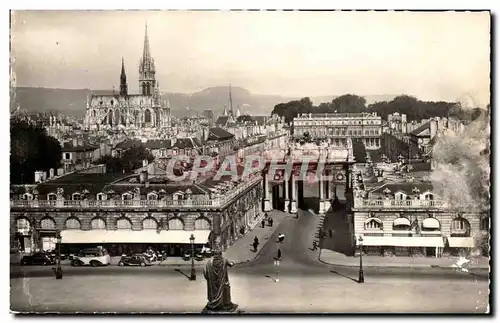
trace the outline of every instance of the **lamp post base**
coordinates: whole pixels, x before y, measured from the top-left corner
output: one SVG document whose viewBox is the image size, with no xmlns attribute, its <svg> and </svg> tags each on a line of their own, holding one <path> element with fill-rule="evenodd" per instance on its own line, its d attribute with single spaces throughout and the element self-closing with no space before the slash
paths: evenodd
<svg viewBox="0 0 500 323">
<path fill-rule="evenodd" d="M 54 268 L 55 274 L 56 279 L 62 279 L 63 277 L 63 275 L 62 268 L 58 266 L 57 268 L 56 266 L 55 270 Z"/>
<path fill-rule="evenodd" d="M 362 269 L 360 269 L 359 274 L 358 283 L 364 283 L 364 273 Z"/>
</svg>

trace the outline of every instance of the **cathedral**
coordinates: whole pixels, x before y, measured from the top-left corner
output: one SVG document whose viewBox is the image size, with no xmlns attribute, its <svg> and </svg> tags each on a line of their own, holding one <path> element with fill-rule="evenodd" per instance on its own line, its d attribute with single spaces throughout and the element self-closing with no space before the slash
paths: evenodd
<svg viewBox="0 0 500 323">
<path fill-rule="evenodd" d="M 110 128 L 115 129 L 122 127 L 129 129 L 162 129 L 170 127 L 170 109 L 167 103 L 161 100 L 159 89 L 159 84 L 156 80 L 155 76 L 156 72 L 154 59 L 151 55 L 148 34 L 146 25 L 144 42 L 143 55 L 139 64 L 139 82 L 140 94 L 129 94 L 124 62 L 122 57 L 119 93 L 115 93 L 106 95 L 98 95 L 91 93 L 87 99 L 87 103 L 84 124 L 85 128 L 89 130 L 108 129 Z"/>
</svg>

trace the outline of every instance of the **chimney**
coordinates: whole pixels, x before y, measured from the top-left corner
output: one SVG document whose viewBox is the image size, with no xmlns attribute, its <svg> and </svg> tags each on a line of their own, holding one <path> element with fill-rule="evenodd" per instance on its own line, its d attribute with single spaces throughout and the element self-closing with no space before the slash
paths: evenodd
<svg viewBox="0 0 500 323">
<path fill-rule="evenodd" d="M 148 180 L 148 175 L 147 171 L 142 171 L 140 174 L 140 182 L 141 184 L 145 184 Z"/>
<path fill-rule="evenodd" d="M 43 172 L 41 171 L 35 171 L 34 175 L 35 179 L 35 183 L 41 183 L 43 181 L 42 177 Z"/>
<path fill-rule="evenodd" d="M 149 166 L 148 165 L 149 163 L 147 159 L 144 159 L 142 165 L 143 163 L 143 167 Z"/>
<path fill-rule="evenodd" d="M 430 139 L 434 138 L 437 134 L 438 126 L 438 121 L 434 118 L 432 118 L 429 123 L 430 123 Z"/>
</svg>

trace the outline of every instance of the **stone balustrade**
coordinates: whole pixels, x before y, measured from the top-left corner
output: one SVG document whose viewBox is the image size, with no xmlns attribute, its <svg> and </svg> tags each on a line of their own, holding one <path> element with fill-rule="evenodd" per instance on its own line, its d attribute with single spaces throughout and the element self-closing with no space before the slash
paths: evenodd
<svg viewBox="0 0 500 323">
<path fill-rule="evenodd" d="M 190 208 L 196 207 L 215 208 L 219 208 L 223 207 L 230 202 L 237 196 L 263 179 L 260 175 L 254 175 L 253 177 L 241 183 L 224 193 L 224 195 L 211 198 L 206 197 L 190 199 L 180 200 L 167 199 L 163 200 L 77 200 L 11 200 L 10 205 L 15 208 L 104 208 L 102 209 L 111 208 L 183 208 L 181 207 Z"/>
<path fill-rule="evenodd" d="M 354 201 L 354 208 L 363 208 L 386 209 L 403 209 L 407 208 L 410 209 L 414 208 L 431 209 L 441 209 L 446 207 L 445 202 L 441 200 L 420 200 L 416 199 L 408 200 L 384 199 L 369 199 L 356 198 Z"/>
</svg>

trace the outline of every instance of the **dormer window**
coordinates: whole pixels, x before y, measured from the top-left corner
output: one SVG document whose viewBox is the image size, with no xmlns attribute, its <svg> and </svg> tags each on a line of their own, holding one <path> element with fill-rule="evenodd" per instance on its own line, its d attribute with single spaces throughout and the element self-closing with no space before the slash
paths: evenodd
<svg viewBox="0 0 500 323">
<path fill-rule="evenodd" d="M 33 200 L 33 195 L 29 193 L 26 193 L 22 195 L 22 199 L 25 200 Z"/>
<path fill-rule="evenodd" d="M 425 193 L 423 196 L 425 200 L 434 200 L 434 195 L 431 193 Z"/>
<path fill-rule="evenodd" d="M 58 200 L 57 199 L 57 195 L 54 193 L 49 193 L 47 196 L 47 200 L 52 201 Z"/>
<path fill-rule="evenodd" d="M 96 196 L 97 200 L 101 201 L 106 200 L 107 200 L 107 194 L 103 193 L 98 193 Z"/>
<path fill-rule="evenodd" d="M 403 192 L 399 192 L 395 193 L 395 199 L 398 200 L 405 200 L 406 198 L 406 194 Z"/>
<path fill-rule="evenodd" d="M 72 199 L 75 200 L 82 200 L 82 195 L 79 193 L 73 193 L 72 195 Z"/>
<path fill-rule="evenodd" d="M 123 194 L 122 195 L 122 200 L 132 200 L 133 196 L 131 193 L 127 192 Z"/>
<path fill-rule="evenodd" d="M 148 194 L 147 197 L 148 200 L 157 200 L 158 198 L 158 194 L 154 192 L 152 192 Z"/>
</svg>

